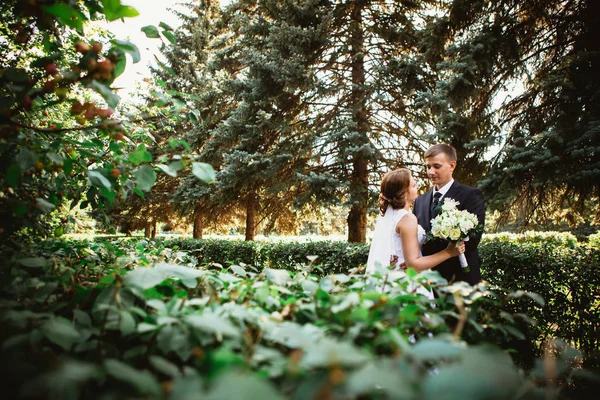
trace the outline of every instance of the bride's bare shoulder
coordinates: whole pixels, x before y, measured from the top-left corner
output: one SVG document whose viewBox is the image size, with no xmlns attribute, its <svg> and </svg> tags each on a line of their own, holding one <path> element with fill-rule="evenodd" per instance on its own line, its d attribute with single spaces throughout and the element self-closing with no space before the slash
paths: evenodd
<svg viewBox="0 0 600 400">
<path fill-rule="evenodd" d="M 416 216 L 412 213 L 409 212 L 400 219 L 397 224 L 396 229 L 398 232 L 406 230 L 410 230 L 414 229 L 417 225 L 417 220 Z"/>
</svg>

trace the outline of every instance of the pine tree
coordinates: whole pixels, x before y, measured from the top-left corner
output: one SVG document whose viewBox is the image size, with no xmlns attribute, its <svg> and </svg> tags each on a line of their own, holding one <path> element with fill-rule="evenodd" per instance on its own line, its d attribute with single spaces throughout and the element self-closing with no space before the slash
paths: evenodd
<svg viewBox="0 0 600 400">
<path fill-rule="evenodd" d="M 600 79 L 597 73 L 600 62 L 600 50 L 597 38 L 600 31 L 600 5 L 597 1 L 583 0 L 564 1 L 514 0 L 494 1 L 449 1 L 447 18 L 438 19 L 433 26 L 439 37 L 434 39 L 430 36 L 429 43 L 442 43 L 430 46 L 428 56 L 439 59 L 440 73 L 447 78 L 441 81 L 437 105 L 441 109 L 442 135 L 453 132 L 450 136 L 457 137 L 462 132 L 471 137 L 466 141 L 473 148 L 481 147 L 478 152 L 481 156 L 489 142 L 480 141 L 479 133 L 491 131 L 501 149 L 491 162 L 489 172 L 482 184 L 492 208 L 504 210 L 506 216 L 516 213 L 524 225 L 533 218 L 546 218 L 564 206 L 579 211 L 597 209 L 600 190 L 600 137 L 599 133 Z M 509 91 L 511 84 L 522 90 L 500 102 L 497 96 Z M 480 162 L 469 169 L 483 172 L 485 164 Z M 569 219 L 572 224 L 576 218 L 571 215 Z"/>
</svg>

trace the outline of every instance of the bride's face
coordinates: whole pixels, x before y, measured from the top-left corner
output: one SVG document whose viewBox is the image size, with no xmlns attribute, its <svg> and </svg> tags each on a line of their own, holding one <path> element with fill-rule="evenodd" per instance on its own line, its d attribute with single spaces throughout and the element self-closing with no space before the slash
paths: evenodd
<svg viewBox="0 0 600 400">
<path fill-rule="evenodd" d="M 407 200 L 409 204 L 413 203 L 418 196 L 418 190 L 417 184 L 414 178 L 411 175 L 410 180 L 410 184 L 407 195 Z"/>
</svg>

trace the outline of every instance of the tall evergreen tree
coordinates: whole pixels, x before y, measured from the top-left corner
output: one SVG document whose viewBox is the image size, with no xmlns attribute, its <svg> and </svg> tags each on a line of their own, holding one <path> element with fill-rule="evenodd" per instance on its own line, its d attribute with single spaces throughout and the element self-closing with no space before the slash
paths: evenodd
<svg viewBox="0 0 600 400">
<path fill-rule="evenodd" d="M 303 93 L 302 100 L 310 105 L 311 129 L 316 149 L 313 167 L 305 176 L 312 188 L 316 198 L 331 198 L 343 201 L 350 210 L 348 216 L 348 241 L 363 243 L 366 239 L 367 215 L 369 200 L 369 177 L 377 172 L 401 165 L 416 168 L 426 145 L 424 134 L 431 130 L 432 122 L 430 112 L 420 104 L 420 92 L 426 92 L 434 82 L 432 73 L 418 56 L 418 32 L 432 1 L 404 1 L 396 3 L 360 0 L 356 1 L 331 1 L 315 4 L 327 14 L 320 27 L 328 39 L 310 69 L 317 82 L 311 90 Z"/>
<path fill-rule="evenodd" d="M 436 104 L 440 111 L 442 137 L 452 131 L 451 137 L 460 137 L 462 132 L 476 140 L 468 140 L 471 146 L 481 147 L 478 153 L 484 156 L 487 143 L 478 140 L 480 132 L 491 131 L 500 149 L 497 156 L 491 160 L 489 172 L 482 184 L 492 207 L 503 210 L 506 216 L 514 213 L 522 223 L 548 216 L 562 207 L 590 211 L 597 210 L 600 191 L 600 138 L 599 134 L 600 79 L 597 73 L 600 62 L 600 45 L 597 40 L 600 28 L 600 3 L 588 0 L 552 1 L 530 0 L 479 0 L 466 2 L 456 0 L 447 2 L 447 14 L 430 25 L 426 54 L 433 59 L 437 58 L 441 79 Z M 485 162 L 468 168 L 479 173 L 485 169 Z M 512 94 L 502 101 L 499 97 Z"/>
</svg>

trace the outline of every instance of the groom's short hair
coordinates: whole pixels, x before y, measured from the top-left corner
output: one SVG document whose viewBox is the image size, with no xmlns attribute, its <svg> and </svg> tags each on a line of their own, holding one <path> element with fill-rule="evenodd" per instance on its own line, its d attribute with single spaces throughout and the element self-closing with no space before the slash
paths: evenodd
<svg viewBox="0 0 600 400">
<path fill-rule="evenodd" d="M 457 154 L 456 149 L 452 146 L 448 144 L 444 143 L 440 143 L 432 146 L 426 151 L 425 155 L 425 159 L 436 156 L 441 153 L 444 153 L 447 157 L 449 161 L 457 161 Z"/>
</svg>

